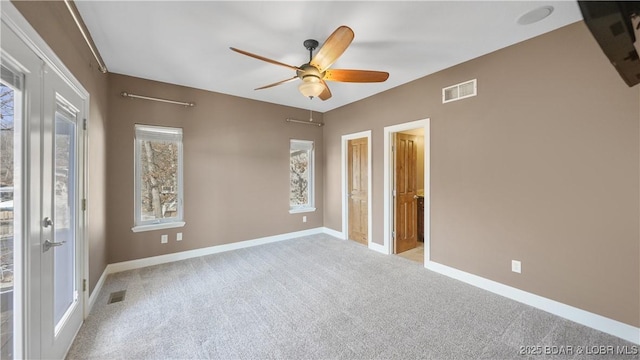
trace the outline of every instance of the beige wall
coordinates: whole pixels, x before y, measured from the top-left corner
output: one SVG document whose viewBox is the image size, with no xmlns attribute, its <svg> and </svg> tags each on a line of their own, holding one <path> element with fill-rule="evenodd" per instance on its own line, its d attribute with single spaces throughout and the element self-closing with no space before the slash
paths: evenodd
<svg viewBox="0 0 640 360">
<path fill-rule="evenodd" d="M 340 179 L 340 135 L 371 129 L 373 133 L 373 241 L 383 243 L 383 127 L 425 118 L 431 118 L 431 254 L 433 261 L 617 320 L 635 326 L 640 326 L 639 148 L 639 87 L 628 88 L 605 57 L 582 22 L 558 30 L 445 70 L 356 103 L 325 113 L 325 227 L 341 230 Z M 441 88 L 474 78 L 478 78 L 478 96 L 446 104 L 441 104 Z M 522 275 L 510 271 L 511 259 L 522 260 Z"/>
<path fill-rule="evenodd" d="M 93 58 L 65 5 L 62 1 L 51 2 L 47 1 L 14 1 L 13 3 L 39 34 L 90 94 L 90 110 L 88 122 L 88 213 L 89 279 L 90 291 L 94 288 L 97 282 L 107 265 L 106 232 L 106 193 L 104 192 L 106 179 L 106 155 L 107 99 L 108 76 L 98 71 L 96 62 Z"/>
<path fill-rule="evenodd" d="M 110 113 L 108 140 L 108 174 L 107 192 L 109 196 L 108 217 L 109 261 L 111 263 L 264 237 L 319 227 L 323 226 L 323 174 L 322 163 L 323 145 L 322 128 L 285 122 L 286 117 L 305 119 L 309 110 L 292 108 L 158 82 L 111 74 L 109 95 Z M 184 166 L 185 228 L 133 233 L 133 151 L 135 123 L 176 127 L 183 128 Z M 289 139 L 314 140 L 316 148 L 316 212 L 289 215 Z M 123 91 L 149 96 L 195 102 L 197 106 L 190 108 L 157 102 L 124 98 L 119 95 Z M 160 244 L 160 234 L 169 234 L 169 244 Z M 175 241 L 176 232 L 183 232 L 183 242 Z M 317 121 L 322 121 L 322 114 L 313 114 Z M 302 222 L 302 216 L 307 216 L 307 223 Z"/>
</svg>

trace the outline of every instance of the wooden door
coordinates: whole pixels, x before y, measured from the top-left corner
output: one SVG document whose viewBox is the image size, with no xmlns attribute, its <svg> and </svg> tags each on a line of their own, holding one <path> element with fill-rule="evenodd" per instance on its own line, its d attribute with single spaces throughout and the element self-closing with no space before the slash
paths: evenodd
<svg viewBox="0 0 640 360">
<path fill-rule="evenodd" d="M 394 201 L 395 205 L 394 218 L 394 253 L 400 253 L 415 248 L 417 244 L 417 136 L 400 133 L 396 133 L 394 151 L 395 157 L 395 194 Z"/>
<path fill-rule="evenodd" d="M 349 197 L 348 202 L 348 238 L 366 245 L 368 244 L 368 142 L 367 138 L 348 140 L 348 193 Z"/>
</svg>

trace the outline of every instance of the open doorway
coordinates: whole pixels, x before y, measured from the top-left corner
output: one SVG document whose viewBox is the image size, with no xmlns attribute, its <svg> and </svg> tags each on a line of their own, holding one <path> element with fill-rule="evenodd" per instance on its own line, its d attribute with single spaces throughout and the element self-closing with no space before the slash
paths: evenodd
<svg viewBox="0 0 640 360">
<path fill-rule="evenodd" d="M 362 244 L 371 248 L 371 230 L 372 226 L 371 213 L 371 130 L 357 133 L 342 136 L 342 179 L 343 199 L 342 206 L 343 222 L 342 231 L 345 238 Z"/>
<path fill-rule="evenodd" d="M 428 262 L 429 246 L 429 224 L 428 220 L 429 188 L 429 119 L 387 127 L 385 129 L 385 225 L 385 245 L 389 254 L 395 254 L 420 263 L 425 264 L 425 258 Z"/>
</svg>

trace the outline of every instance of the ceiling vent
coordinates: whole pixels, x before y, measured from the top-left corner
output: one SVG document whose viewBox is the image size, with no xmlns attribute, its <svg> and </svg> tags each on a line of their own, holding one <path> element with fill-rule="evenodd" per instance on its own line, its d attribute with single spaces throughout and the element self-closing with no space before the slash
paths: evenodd
<svg viewBox="0 0 640 360">
<path fill-rule="evenodd" d="M 468 81 L 447 87 L 442 89 L 442 99 L 443 103 L 454 101 L 478 95 L 477 94 L 477 78 L 472 80 Z"/>
</svg>

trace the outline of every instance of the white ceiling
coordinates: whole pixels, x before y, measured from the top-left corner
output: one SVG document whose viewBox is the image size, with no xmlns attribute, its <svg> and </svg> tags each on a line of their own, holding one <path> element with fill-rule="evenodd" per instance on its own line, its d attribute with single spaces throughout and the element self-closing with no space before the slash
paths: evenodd
<svg viewBox="0 0 640 360">
<path fill-rule="evenodd" d="M 76 4 L 110 72 L 176 84 L 273 103 L 324 112 L 353 102 L 482 55 L 583 19 L 575 1 L 385 1 L 195 1 L 88 1 L 76 0 Z M 298 66 L 308 61 L 308 51 L 301 45 L 305 39 L 317 39 L 321 44 L 340 24 L 353 28 L 355 38 L 351 45 L 331 68 L 376 70 L 390 72 L 390 78 L 384 83 L 366 84 L 328 82 L 334 97 L 326 101 L 305 98 L 298 91 L 299 80 L 275 87 L 256 91 L 252 89 L 295 76 L 294 71 L 230 51 L 231 46 L 291 65 Z M 548 5 L 555 7 L 553 13 L 542 21 L 526 26 L 517 24 L 517 18 L 531 10 Z"/>
</svg>

